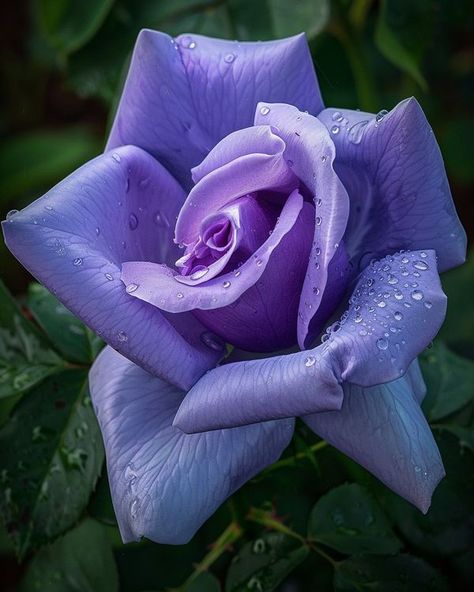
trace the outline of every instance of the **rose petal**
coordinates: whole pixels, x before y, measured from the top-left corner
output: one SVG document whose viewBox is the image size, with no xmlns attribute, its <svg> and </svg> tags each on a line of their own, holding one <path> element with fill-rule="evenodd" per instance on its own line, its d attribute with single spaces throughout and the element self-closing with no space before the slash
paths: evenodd
<svg viewBox="0 0 474 592">
<path fill-rule="evenodd" d="M 5 239 L 10 250 L 33 275 L 47 287 L 78 317 L 117 350 L 147 370 L 184 388 L 188 387 L 218 360 L 222 354 L 207 347 L 199 338 L 204 329 L 189 315 L 189 323 L 179 331 L 155 308 L 132 297 L 120 280 L 121 264 L 128 259 L 159 261 L 175 261 L 177 250 L 170 241 L 170 229 L 164 220 L 173 221 L 183 197 L 183 191 L 167 171 L 148 154 L 136 147 L 123 147 L 113 152 L 102 155 L 80 168 L 42 197 L 3 223 Z M 155 346 L 158 338 L 161 347 Z"/>
<path fill-rule="evenodd" d="M 124 542 L 138 540 L 143 536 L 157 542 L 169 544 L 182 544 L 187 542 L 201 525 L 229 495 L 266 466 L 276 460 L 292 438 L 294 420 L 284 420 L 199 435 L 187 435 L 170 425 L 184 394 L 174 387 L 147 373 L 110 348 L 106 348 L 96 360 L 90 373 L 90 390 L 104 439 L 111 492 L 120 531 Z"/>
<path fill-rule="evenodd" d="M 364 267 L 370 259 L 377 258 L 400 249 L 434 249 L 437 253 L 440 273 L 465 261 L 466 237 L 455 210 L 441 154 L 433 133 L 416 98 L 403 100 L 388 114 L 375 116 L 357 111 L 326 109 L 318 117 L 330 130 L 337 127 L 339 132 L 331 135 L 336 146 L 335 168 L 350 193 L 351 209 L 348 231 L 345 238 L 348 251 L 356 266 Z"/>
<path fill-rule="evenodd" d="M 319 112 L 323 106 L 308 46 L 303 35 L 275 41 L 253 43 L 241 43 L 192 35 L 182 35 L 174 42 L 168 35 L 150 30 L 143 30 L 138 37 L 127 79 L 108 143 L 109 149 L 125 144 L 133 144 L 145 149 L 159 159 L 187 190 L 191 187 L 190 169 L 199 164 L 216 143 L 231 132 L 252 125 L 256 103 L 261 100 L 287 102 L 314 113 Z"/>
<path fill-rule="evenodd" d="M 344 383 L 344 402 L 341 410 L 336 412 L 319 413 L 303 417 L 304 421 L 321 437 L 363 466 L 394 491 L 415 505 L 424 513 L 428 511 L 433 491 L 445 474 L 441 458 L 429 426 L 412 391 L 408 375 L 386 384 L 365 388 L 348 383 Z"/>
<path fill-rule="evenodd" d="M 277 418 L 309 414 L 313 408 L 315 412 L 339 409 L 343 401 L 342 383 L 349 382 L 367 387 L 391 381 L 404 374 L 413 360 L 430 342 L 436 334 L 444 318 L 446 307 L 446 298 L 441 289 L 433 251 L 401 253 L 377 262 L 364 271 L 353 293 L 348 311 L 343 315 L 339 329 L 334 327 L 328 340 L 311 350 L 272 358 L 223 365 L 205 374 L 191 389 L 182 403 L 175 419 L 175 424 L 187 433 L 240 425 Z"/>
</svg>

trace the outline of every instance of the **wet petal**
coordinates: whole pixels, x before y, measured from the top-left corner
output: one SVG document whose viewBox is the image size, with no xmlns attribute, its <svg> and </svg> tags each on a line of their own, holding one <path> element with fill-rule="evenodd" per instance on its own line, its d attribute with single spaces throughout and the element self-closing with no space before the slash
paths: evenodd
<svg viewBox="0 0 474 592">
<path fill-rule="evenodd" d="M 304 417 L 304 421 L 321 437 L 363 466 L 394 491 L 415 505 L 424 513 L 428 511 L 433 491 L 445 474 L 439 451 L 428 424 L 413 393 L 408 376 L 386 384 L 365 388 L 348 383 L 344 384 L 344 402 L 341 410 L 336 412 L 319 413 Z"/>
<path fill-rule="evenodd" d="M 231 132 L 252 125 L 256 104 L 261 100 L 287 102 L 315 114 L 322 109 L 322 102 L 308 46 L 303 35 L 277 41 L 242 43 L 204 37 L 197 35 L 182 35 L 174 42 L 168 35 L 150 30 L 143 30 L 138 37 L 126 83 L 109 140 L 108 149 L 128 143 L 140 146 L 158 158 L 186 188 L 190 187 L 190 169 L 199 164 L 216 143 Z"/>
<path fill-rule="evenodd" d="M 90 373 L 91 394 L 102 432 L 106 451 L 108 474 L 115 511 L 124 542 L 138 540 L 143 536 L 157 542 L 168 544 L 182 544 L 187 542 L 201 525 L 227 497 L 267 465 L 276 461 L 292 437 L 294 420 L 281 420 L 252 426 L 197 435 L 187 435 L 172 426 L 172 419 L 185 393 L 147 373 L 110 348 L 106 348 L 97 359 Z"/>
<path fill-rule="evenodd" d="M 256 250 L 253 256 L 234 272 L 230 272 L 195 286 L 185 285 L 175 279 L 176 272 L 165 266 L 143 261 L 133 261 L 125 262 L 122 267 L 122 279 L 126 285 L 133 283 L 138 286 L 132 295 L 161 309 L 171 312 L 182 312 L 197 309 L 207 310 L 226 306 L 230 304 L 256 283 L 263 273 L 273 252 L 279 244 L 282 239 L 293 227 L 303 206 L 303 199 L 296 189 L 289 197 L 283 208 L 279 219 L 272 233 L 260 248 Z"/>
<path fill-rule="evenodd" d="M 208 348 L 199 338 L 204 328 L 189 315 L 189 324 L 177 319 L 179 331 L 155 308 L 132 297 L 134 286 L 125 287 L 119 278 L 122 264 L 125 260 L 174 261 L 178 251 L 170 239 L 170 227 L 184 198 L 183 189 L 153 157 L 136 147 L 123 147 L 97 158 L 83 166 L 42 197 L 17 214 L 9 218 L 3 225 L 6 243 L 11 251 L 30 272 L 59 298 L 70 310 L 118 351 L 147 370 L 185 388 L 189 386 L 217 361 L 220 354 Z M 158 339 L 161 347 L 155 347 Z"/>
<path fill-rule="evenodd" d="M 333 165 L 336 153 L 333 141 L 324 125 L 316 118 L 290 105 L 261 103 L 257 108 L 255 118 L 256 125 L 269 124 L 278 130 L 278 134 L 285 143 L 284 158 L 292 164 L 292 170 L 311 192 L 315 207 L 315 218 L 314 241 L 301 296 L 298 323 L 298 339 L 301 349 L 321 328 L 321 320 L 308 336 L 309 326 L 323 299 L 329 275 L 328 269 L 341 243 L 346 228 L 349 212 L 349 199 L 345 188 L 334 170 Z M 338 273 L 337 289 L 339 298 L 344 291 L 350 278 L 349 268 L 341 267 L 348 272 L 343 275 Z M 333 289 L 324 306 L 325 312 L 329 316 L 337 307 L 339 302 Z M 329 317 L 325 316 L 324 321 Z"/>
<path fill-rule="evenodd" d="M 175 418 L 175 424 L 186 432 L 196 432 L 277 418 L 308 414 L 312 407 L 315 411 L 336 410 L 341 407 L 343 398 L 342 383 L 348 382 L 369 386 L 392 381 L 404 374 L 413 360 L 430 342 L 436 334 L 444 318 L 446 307 L 446 298 L 441 289 L 433 251 L 398 253 L 373 264 L 362 274 L 351 298 L 349 308 L 338 323 L 333 326 L 325 342 L 311 350 L 272 358 L 223 365 L 205 374 L 188 393 Z M 417 392 L 421 399 L 423 389 L 414 373 L 410 380 L 418 381 Z"/>
<path fill-rule="evenodd" d="M 278 190 L 284 192 L 289 192 L 298 186 L 297 180 L 283 157 L 285 143 L 271 131 L 262 136 L 261 128 L 255 127 L 229 135 L 214 148 L 210 155 L 215 164 L 220 160 L 224 161 L 232 151 L 245 153 L 211 171 L 196 184 L 189 194 L 179 214 L 176 226 L 175 239 L 177 243 L 191 244 L 198 236 L 201 223 L 208 216 L 241 197 L 262 190 Z M 248 152 L 247 150 L 254 149 L 258 152 Z"/>
<path fill-rule="evenodd" d="M 351 211 L 348 230 L 345 239 L 348 250 L 356 266 L 364 267 L 370 259 L 377 258 L 401 249 L 435 249 L 438 255 L 438 265 L 440 272 L 461 264 L 465 259 L 466 237 L 455 210 L 441 154 L 433 133 L 416 99 L 412 98 L 401 102 L 387 114 L 381 113 L 377 116 L 357 111 L 326 109 L 318 117 L 330 130 L 338 128 L 338 132 L 332 135 L 337 152 L 335 167 L 348 190 L 351 201 Z"/>
</svg>

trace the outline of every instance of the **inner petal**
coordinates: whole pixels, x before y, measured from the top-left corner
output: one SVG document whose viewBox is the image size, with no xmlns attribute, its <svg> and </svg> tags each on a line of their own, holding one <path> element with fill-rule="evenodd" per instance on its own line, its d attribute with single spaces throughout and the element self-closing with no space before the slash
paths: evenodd
<svg viewBox="0 0 474 592">
<path fill-rule="evenodd" d="M 237 267 L 243 263 L 267 238 L 276 221 L 279 208 L 266 199 L 259 199 L 258 194 L 248 194 L 229 204 L 216 213 L 205 218 L 201 224 L 198 237 L 195 242 L 187 245 L 185 253 L 175 264 L 181 274 L 175 276 L 177 281 L 190 285 L 197 285 L 211 279 L 221 273 Z"/>
</svg>

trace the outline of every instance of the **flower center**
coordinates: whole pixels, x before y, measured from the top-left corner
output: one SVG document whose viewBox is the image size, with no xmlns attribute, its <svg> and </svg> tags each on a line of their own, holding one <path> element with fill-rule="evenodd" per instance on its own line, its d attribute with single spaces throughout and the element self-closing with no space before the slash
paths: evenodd
<svg viewBox="0 0 474 592">
<path fill-rule="evenodd" d="M 217 212 L 206 217 L 201 224 L 198 235 L 193 242 L 187 245 L 184 255 L 174 263 L 180 272 L 174 277 L 178 282 L 194 285 L 207 281 L 232 267 L 238 267 L 265 241 L 274 225 L 277 215 L 275 208 L 259 199 L 256 195 L 250 194 L 240 198 L 229 204 Z"/>
</svg>

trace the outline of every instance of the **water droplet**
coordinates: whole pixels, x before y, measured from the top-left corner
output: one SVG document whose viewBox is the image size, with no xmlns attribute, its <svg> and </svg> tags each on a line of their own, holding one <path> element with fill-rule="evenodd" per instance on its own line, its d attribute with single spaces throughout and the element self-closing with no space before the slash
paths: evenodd
<svg viewBox="0 0 474 592">
<path fill-rule="evenodd" d="M 265 553 L 265 551 L 267 547 L 264 540 L 262 539 L 257 539 L 252 546 L 252 551 L 258 555 L 258 554 Z"/>
<path fill-rule="evenodd" d="M 403 293 L 399 290 L 397 288 L 394 292 L 394 295 L 397 300 L 402 300 L 403 298 Z"/>
<path fill-rule="evenodd" d="M 7 220 L 11 218 L 16 214 L 19 213 L 19 210 L 15 209 L 13 209 L 7 212 L 6 217 Z"/>
<path fill-rule="evenodd" d="M 407 257 L 403 257 L 401 260 L 402 263 L 405 264 L 409 263 L 409 259 Z"/>
<path fill-rule="evenodd" d="M 206 266 L 203 267 L 203 268 L 196 271 L 189 276 L 191 280 L 195 281 L 198 280 L 203 277 L 209 272 L 209 268 Z"/>
<path fill-rule="evenodd" d="M 420 257 L 424 258 L 428 257 L 427 256 L 426 252 L 420 252 Z"/>
<path fill-rule="evenodd" d="M 422 261 L 415 261 L 414 264 L 413 264 L 416 269 L 421 270 L 423 271 L 428 269 L 428 265 L 426 262 Z"/>
<path fill-rule="evenodd" d="M 311 367 L 315 364 L 316 360 L 317 359 L 313 356 L 307 356 L 305 360 L 305 366 L 307 367 Z"/>
<path fill-rule="evenodd" d="M 176 295 L 178 299 L 183 299 L 184 297 L 183 293 L 179 292 Z"/>
<path fill-rule="evenodd" d="M 348 137 L 350 142 L 357 145 L 361 143 L 364 134 L 364 130 L 368 123 L 368 120 L 365 120 L 358 122 L 351 126 L 348 130 Z"/>
<path fill-rule="evenodd" d="M 402 312 L 396 311 L 393 316 L 397 321 L 401 321 L 403 318 Z"/>
<path fill-rule="evenodd" d="M 128 337 L 126 333 L 123 331 L 119 331 L 117 335 L 118 341 L 123 343 L 128 341 Z"/>
<path fill-rule="evenodd" d="M 95 231 L 96 236 L 99 236 L 100 234 L 100 229 L 101 228 L 97 227 L 96 226 Z"/>
<path fill-rule="evenodd" d="M 394 285 L 398 283 L 398 278 L 392 274 L 389 274 L 387 280 L 390 285 Z"/>
<path fill-rule="evenodd" d="M 331 132 L 333 135 L 337 135 L 338 134 L 340 130 L 339 126 L 335 125 L 331 127 Z"/>
<path fill-rule="evenodd" d="M 315 251 L 315 255 L 318 256 L 321 254 L 321 249 L 318 247 L 316 247 Z"/>
<path fill-rule="evenodd" d="M 208 331 L 201 333 L 200 340 L 208 347 L 216 351 L 223 351 L 225 347 L 225 344 L 222 339 L 213 333 Z"/>
<path fill-rule="evenodd" d="M 322 218 L 318 216 L 317 216 L 315 220 L 316 224 L 317 225 L 321 225 L 322 221 Z"/>
<path fill-rule="evenodd" d="M 354 319 L 355 323 L 359 323 L 362 322 L 363 318 L 361 314 L 359 313 L 356 314 Z"/>
<path fill-rule="evenodd" d="M 414 467 L 415 472 L 419 473 L 420 471 L 421 473 L 421 467 L 417 466 Z"/>
<path fill-rule="evenodd" d="M 121 158 L 118 153 L 114 153 L 113 152 L 112 157 L 117 163 L 120 163 L 121 162 Z"/>
<path fill-rule="evenodd" d="M 83 259 L 79 257 L 78 257 L 74 259 L 73 264 L 75 266 L 81 266 L 83 262 Z"/>
<path fill-rule="evenodd" d="M 241 274 L 242 273 L 238 270 L 236 271 L 235 271 L 234 275 L 235 277 L 239 277 Z"/>
<path fill-rule="evenodd" d="M 113 276 L 109 273 L 105 273 L 105 276 L 108 281 L 112 281 L 113 280 Z"/>
<path fill-rule="evenodd" d="M 386 350 L 388 347 L 388 342 L 386 338 L 381 338 L 376 341 L 377 348 L 381 350 Z"/>
<path fill-rule="evenodd" d="M 381 122 L 388 113 L 388 111 L 384 109 L 376 113 L 375 120 L 377 124 Z"/>
<path fill-rule="evenodd" d="M 262 261 L 261 259 L 257 259 L 256 264 L 257 266 L 261 266 L 263 262 Z"/>
<path fill-rule="evenodd" d="M 266 116 L 270 112 L 270 108 L 267 106 L 262 106 L 260 109 L 260 113 L 262 116 Z"/>
<path fill-rule="evenodd" d="M 139 285 L 134 283 L 133 283 L 126 285 L 126 292 L 130 294 L 134 292 L 138 289 Z"/>
<path fill-rule="evenodd" d="M 165 228 L 169 228 L 170 225 L 168 220 L 165 214 L 164 214 L 159 211 L 157 211 L 154 216 L 154 221 L 156 225 Z"/>
<path fill-rule="evenodd" d="M 134 498 L 131 503 L 130 508 L 130 512 L 132 519 L 135 519 L 137 516 L 140 504 L 138 498 Z"/>
<path fill-rule="evenodd" d="M 225 55 L 224 60 L 226 63 L 230 63 L 234 62 L 235 58 L 236 58 L 235 54 L 231 53 L 229 53 Z"/>
<path fill-rule="evenodd" d="M 335 111 L 332 116 L 332 120 L 335 121 L 339 122 L 343 120 L 343 116 L 342 115 L 339 111 Z"/>
<path fill-rule="evenodd" d="M 383 301 L 378 302 L 377 305 L 380 308 L 384 308 L 386 306 L 386 302 L 382 300 Z"/>
<path fill-rule="evenodd" d="M 132 212 L 129 216 L 129 218 L 128 222 L 130 230 L 135 230 L 138 226 L 138 220 L 137 216 L 133 213 Z"/>
<path fill-rule="evenodd" d="M 247 583 L 247 588 L 255 592 L 263 592 L 263 588 L 262 584 L 259 579 L 254 576 L 250 578 L 250 579 Z"/>
<path fill-rule="evenodd" d="M 222 286 L 226 289 L 230 287 L 231 286 L 231 282 L 226 280 L 226 281 L 223 282 Z"/>
<path fill-rule="evenodd" d="M 424 305 L 427 309 L 431 309 L 432 307 L 432 303 L 429 301 L 425 301 Z"/>
<path fill-rule="evenodd" d="M 411 294 L 412 299 L 419 301 L 423 299 L 424 295 L 422 291 L 420 290 L 413 290 Z"/>
<path fill-rule="evenodd" d="M 187 35 L 181 39 L 181 46 L 186 49 L 193 49 L 196 47 L 196 43 L 193 39 L 193 38 Z"/>
<path fill-rule="evenodd" d="M 325 163 L 327 159 L 327 156 L 326 155 L 322 155 L 321 158 L 322 163 Z"/>
</svg>

